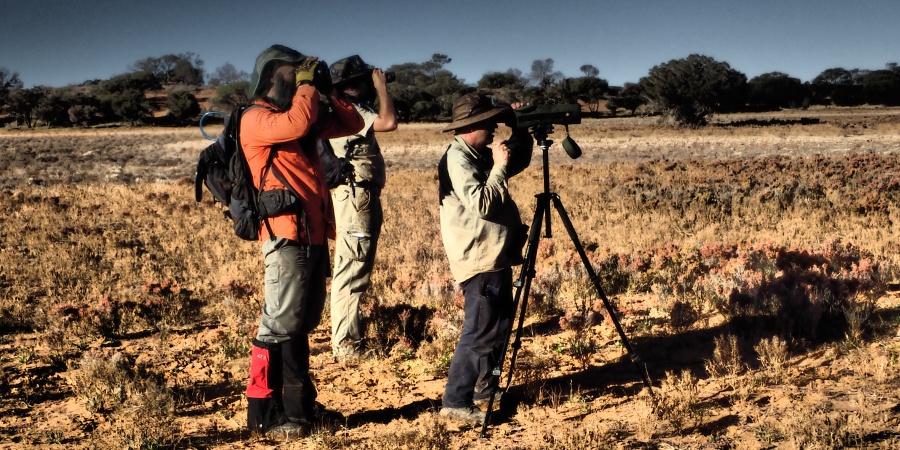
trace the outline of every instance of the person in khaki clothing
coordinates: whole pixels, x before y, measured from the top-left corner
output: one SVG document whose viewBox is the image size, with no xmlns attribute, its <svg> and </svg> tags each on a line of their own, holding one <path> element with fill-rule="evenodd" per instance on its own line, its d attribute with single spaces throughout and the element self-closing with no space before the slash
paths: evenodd
<svg viewBox="0 0 900 450">
<path fill-rule="evenodd" d="M 491 373 L 501 355 L 504 333 L 509 328 L 514 312 L 512 289 L 512 266 L 522 264 L 522 248 L 527 238 L 527 227 L 522 224 L 518 209 L 509 192 L 509 179 L 530 165 L 534 141 L 525 129 L 515 129 L 512 136 L 491 148 L 498 122 L 506 121 L 518 104 L 507 106 L 497 104 L 488 96 L 475 92 L 460 97 L 453 105 L 452 122 L 443 131 L 455 131 L 455 137 L 438 165 L 441 233 L 453 276 L 463 291 L 465 316 L 462 332 L 451 361 L 440 416 L 477 424 L 483 423 L 486 414 L 476 406 L 490 397 L 496 376 Z"/>
<path fill-rule="evenodd" d="M 364 351 L 363 330 L 359 305 L 361 297 L 369 287 L 383 216 L 380 194 L 385 184 L 385 165 L 375 132 L 389 132 L 397 129 L 397 120 L 392 99 L 387 90 L 387 74 L 382 70 L 366 64 L 359 56 L 355 55 L 333 63 L 330 68 L 333 85 L 344 97 L 351 101 L 365 122 L 364 128 L 354 135 L 330 140 L 335 156 L 346 159 L 352 166 L 352 171 L 343 184 L 333 189 L 332 194 L 337 228 L 330 308 L 332 324 L 332 347 L 334 357 L 340 360 L 361 356 Z M 377 98 L 378 107 L 373 106 Z"/>
</svg>

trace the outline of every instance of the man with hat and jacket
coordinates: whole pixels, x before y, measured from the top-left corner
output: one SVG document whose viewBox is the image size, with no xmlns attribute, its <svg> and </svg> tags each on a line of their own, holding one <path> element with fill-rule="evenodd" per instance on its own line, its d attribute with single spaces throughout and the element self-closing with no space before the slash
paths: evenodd
<svg viewBox="0 0 900 450">
<path fill-rule="evenodd" d="M 509 194 L 509 179 L 529 166 L 533 150 L 533 140 L 526 129 L 515 129 L 510 138 L 490 148 L 498 122 L 507 121 L 518 104 L 508 106 L 497 104 L 492 98 L 474 91 L 461 97 L 453 104 L 451 123 L 443 131 L 456 134 L 438 165 L 441 233 L 453 276 L 462 289 L 465 301 L 465 317 L 462 332 L 451 361 L 440 416 L 476 424 L 482 424 L 486 414 L 476 406 L 489 398 L 497 380 L 491 373 L 501 355 L 504 335 L 510 325 L 514 312 L 512 292 L 512 266 L 522 263 L 522 248 L 527 238 L 517 206 Z"/>
<path fill-rule="evenodd" d="M 310 376 L 308 335 L 319 323 L 323 309 L 330 266 L 326 239 L 335 237 L 333 211 L 316 146 L 316 139 L 342 136 L 358 132 L 363 126 L 363 121 L 351 104 L 334 93 L 325 63 L 282 45 L 272 45 L 258 56 L 249 86 L 249 93 L 254 102 L 242 115 L 239 129 L 240 140 L 255 186 L 259 186 L 260 197 L 272 195 L 284 200 L 261 228 L 259 236 L 265 267 L 265 300 L 256 337 L 253 341 L 250 378 L 246 392 L 248 399 L 248 428 L 271 437 L 298 438 L 309 432 L 312 423 L 322 411 L 315 401 L 317 392 Z"/>
<path fill-rule="evenodd" d="M 369 287 L 383 216 L 380 194 L 385 184 L 385 163 L 375 133 L 395 131 L 398 124 L 392 99 L 387 90 L 388 75 L 380 69 L 367 64 L 356 54 L 333 63 L 330 69 L 334 88 L 353 104 L 365 123 L 363 129 L 352 135 L 329 140 L 336 157 L 344 159 L 349 166 L 349 174 L 332 192 L 337 231 L 330 299 L 333 356 L 340 361 L 360 356 L 364 353 L 364 335 L 359 306 L 361 297 Z"/>
</svg>

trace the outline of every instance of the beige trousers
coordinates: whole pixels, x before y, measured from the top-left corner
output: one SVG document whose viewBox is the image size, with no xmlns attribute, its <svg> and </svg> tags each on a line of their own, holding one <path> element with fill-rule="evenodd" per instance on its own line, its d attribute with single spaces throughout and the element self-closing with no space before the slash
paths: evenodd
<svg viewBox="0 0 900 450">
<path fill-rule="evenodd" d="M 357 187 L 353 190 L 348 186 L 339 186 L 332 193 L 337 228 L 335 247 L 334 268 L 332 278 L 330 304 L 332 328 L 332 346 L 335 356 L 342 357 L 349 352 L 361 350 L 364 333 L 359 305 L 362 296 L 370 286 L 377 244 L 381 229 L 383 218 L 382 207 L 378 191 Z"/>
</svg>

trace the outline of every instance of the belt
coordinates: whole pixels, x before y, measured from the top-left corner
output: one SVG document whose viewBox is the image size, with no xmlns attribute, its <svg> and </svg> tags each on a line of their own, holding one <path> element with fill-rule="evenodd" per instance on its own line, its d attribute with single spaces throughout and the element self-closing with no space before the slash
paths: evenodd
<svg viewBox="0 0 900 450">
<path fill-rule="evenodd" d="M 380 187 L 372 181 L 364 180 L 362 181 L 350 181 L 344 184 L 352 188 L 361 188 L 366 189 L 372 191 L 376 191 L 380 190 Z"/>
</svg>

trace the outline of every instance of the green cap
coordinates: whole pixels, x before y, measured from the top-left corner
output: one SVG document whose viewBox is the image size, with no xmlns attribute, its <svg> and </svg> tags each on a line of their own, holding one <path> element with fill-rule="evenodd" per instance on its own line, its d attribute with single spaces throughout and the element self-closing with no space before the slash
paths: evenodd
<svg viewBox="0 0 900 450">
<path fill-rule="evenodd" d="M 267 69 L 273 61 L 281 61 L 293 64 L 299 63 L 308 57 L 299 52 L 283 45 L 275 44 L 263 51 L 256 59 L 256 63 L 248 88 L 248 93 L 251 98 L 256 98 L 260 95 L 259 91 L 261 86 L 266 84 L 261 82 L 261 77 L 265 75 Z"/>
</svg>

